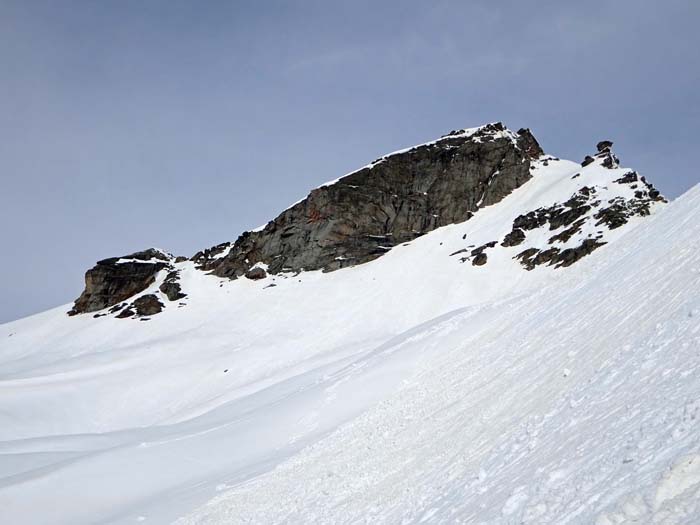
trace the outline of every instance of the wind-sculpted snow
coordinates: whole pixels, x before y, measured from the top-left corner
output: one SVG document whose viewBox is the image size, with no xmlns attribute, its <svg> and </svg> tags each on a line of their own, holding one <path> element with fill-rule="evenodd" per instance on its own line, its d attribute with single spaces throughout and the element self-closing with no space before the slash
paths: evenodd
<svg viewBox="0 0 700 525">
<path fill-rule="evenodd" d="M 521 243 L 501 245 L 518 216 L 564 202 L 586 184 L 602 202 L 634 196 L 633 180 L 617 183 L 629 170 L 543 159 L 536 162 L 531 180 L 493 206 L 484 207 L 467 222 L 439 228 L 368 263 L 330 273 L 316 271 L 231 281 L 204 274 L 190 262 L 173 262 L 188 307 L 167 307 L 148 322 L 125 322 L 114 317 L 66 316 L 63 307 L 0 327 L 0 516 L 8 523 L 229 523 L 616 523 L 697 523 L 700 510 L 699 448 L 700 278 L 700 187 L 661 210 L 661 202 L 649 201 L 650 217 L 630 212 L 623 228 L 597 224 L 594 207 L 579 216 L 587 221 L 568 238 L 554 241 L 565 249 L 603 231 L 606 244 L 569 269 L 538 266 L 527 272 L 515 256 L 526 249 L 545 246 L 572 225 L 546 223 L 527 230 Z M 491 242 L 483 266 L 459 260 Z M 168 271 L 162 271 L 138 296 L 158 295 Z"/>
</svg>

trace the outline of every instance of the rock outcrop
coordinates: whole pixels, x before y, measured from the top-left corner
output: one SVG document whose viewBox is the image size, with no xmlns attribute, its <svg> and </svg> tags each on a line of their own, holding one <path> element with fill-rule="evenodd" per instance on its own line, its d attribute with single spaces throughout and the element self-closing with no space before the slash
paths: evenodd
<svg viewBox="0 0 700 525">
<path fill-rule="evenodd" d="M 520 253 L 516 257 L 527 270 L 533 270 L 536 266 L 545 264 L 556 267 L 569 266 L 605 244 L 605 242 L 600 242 L 595 239 L 584 239 L 580 245 L 570 248 L 562 249 L 554 247 L 543 250 L 539 250 L 535 248 L 531 248 Z"/>
<path fill-rule="evenodd" d="M 139 297 L 132 303 L 137 315 L 142 316 L 147 316 L 156 314 L 162 311 L 164 305 L 159 300 L 157 296 L 153 294 L 148 294 Z"/>
<path fill-rule="evenodd" d="M 508 247 L 519 245 L 526 240 L 527 232 L 538 229 L 562 230 L 549 238 L 548 244 L 566 244 L 575 234 L 580 234 L 587 221 L 597 228 L 603 226 L 609 230 L 619 228 L 628 222 L 632 217 L 649 215 L 651 205 L 655 202 L 666 202 L 659 192 L 643 177 L 639 177 L 636 172 L 630 171 L 612 182 L 631 186 L 634 191 L 634 198 L 614 197 L 610 199 L 605 199 L 599 196 L 599 191 L 594 187 L 583 186 L 565 202 L 537 209 L 516 217 L 513 223 L 511 232 L 504 237 L 501 246 Z M 563 248 L 556 246 L 529 247 L 515 256 L 528 271 L 540 265 L 548 265 L 558 267 L 569 266 L 605 244 L 598 238 L 601 234 L 599 230 L 597 238 L 586 237 L 576 246 Z M 611 150 L 612 141 L 602 141 L 597 144 L 598 152 L 595 157 L 586 157 L 592 160 L 584 165 L 598 161 L 602 167 L 610 169 L 616 168 L 620 162 Z"/>
<path fill-rule="evenodd" d="M 605 244 L 603 232 L 616 229 L 628 223 L 631 218 L 649 215 L 653 204 L 666 201 L 654 187 L 634 171 L 628 171 L 615 179 L 611 178 L 611 183 L 628 186 L 625 196 L 618 195 L 616 191 L 612 191 L 606 186 L 582 186 L 565 201 L 523 213 L 514 218 L 511 229 L 500 242 L 500 247 L 509 248 L 526 244 L 514 256 L 527 271 L 542 265 L 561 267 L 568 267 Z M 612 141 L 602 141 L 597 144 L 598 153 L 593 157 L 588 156 L 582 167 L 595 170 L 602 168 L 617 169 L 619 161 L 611 150 Z M 498 242 L 492 241 L 471 250 L 470 254 L 459 258 L 463 263 L 470 260 L 473 266 L 485 266 L 489 261 L 489 255 Z M 542 167 L 557 159 L 543 156 L 540 160 Z M 466 248 L 450 254 L 453 255 L 470 251 Z M 577 178 L 588 171 L 583 170 L 572 178 Z"/>
<path fill-rule="evenodd" d="M 476 129 L 455 131 L 433 142 L 380 158 L 368 166 L 312 191 L 308 197 L 286 210 L 259 231 L 243 233 L 232 245 L 223 244 L 197 254 L 193 259 L 199 268 L 220 277 L 237 278 L 244 275 L 259 262 L 267 266 L 267 273 L 274 274 L 285 271 L 318 270 L 331 271 L 373 260 L 399 244 L 412 240 L 439 227 L 468 220 L 479 208 L 496 203 L 530 178 L 530 161 L 544 153 L 529 130 L 522 129 L 516 133 L 506 129 L 500 122 Z"/>
<path fill-rule="evenodd" d="M 468 130 L 454 131 L 433 142 L 389 154 L 352 173 L 320 187 L 258 230 L 243 233 L 235 242 L 225 242 L 196 253 L 189 261 L 152 248 L 123 257 L 101 260 L 85 274 L 85 289 L 68 315 L 101 311 L 94 317 L 142 318 L 159 313 L 171 302 L 186 299 L 180 283 L 180 271 L 191 266 L 224 279 L 246 278 L 253 281 L 274 281 L 277 274 L 316 270 L 328 272 L 374 260 L 393 248 L 443 226 L 467 221 L 481 208 L 495 204 L 529 180 L 534 172 L 561 160 L 544 154 L 530 130 L 509 131 L 500 122 Z M 596 154 L 585 158 L 581 170 L 569 178 L 585 180 L 575 193 L 560 195 L 562 200 L 528 211 L 526 206 L 504 219 L 507 226 L 499 237 L 477 246 L 462 236 L 465 246 L 449 255 L 478 268 L 502 263 L 504 252 L 508 261 L 515 260 L 528 271 L 542 265 L 557 267 L 569 266 L 606 243 L 604 232 L 624 226 L 632 217 L 649 215 L 652 203 L 665 200 L 653 186 L 635 172 L 618 169 L 619 163 L 611 149 L 612 141 L 599 141 Z M 275 282 L 265 282 L 263 289 L 276 286 Z"/>
<path fill-rule="evenodd" d="M 187 295 L 182 292 L 179 280 L 179 270 L 171 270 L 168 274 L 163 282 L 159 287 L 159 289 L 170 301 L 174 301 L 185 298 Z M 176 258 L 175 263 L 179 262 Z"/>
<path fill-rule="evenodd" d="M 257 280 L 264 279 L 267 275 L 266 271 L 260 267 L 254 267 L 249 270 L 245 273 L 245 277 L 252 280 Z"/>
<path fill-rule="evenodd" d="M 149 249 L 121 257 L 108 258 L 97 262 L 95 266 L 87 271 L 85 275 L 85 290 L 75 302 L 73 307 L 68 313 L 72 315 L 97 311 L 117 304 L 143 291 L 155 281 L 156 276 L 161 270 L 172 267 L 171 263 L 172 257 L 157 249 Z"/>
</svg>

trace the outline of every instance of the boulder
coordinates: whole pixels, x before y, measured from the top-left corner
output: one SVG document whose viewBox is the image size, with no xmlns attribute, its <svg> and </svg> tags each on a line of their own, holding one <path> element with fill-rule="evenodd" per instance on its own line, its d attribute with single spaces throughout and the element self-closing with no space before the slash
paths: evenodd
<svg viewBox="0 0 700 525">
<path fill-rule="evenodd" d="M 599 153 L 604 152 L 609 152 L 613 144 L 613 142 L 608 140 L 604 140 L 599 142 L 598 142 L 596 146 L 597 150 Z"/>
<path fill-rule="evenodd" d="M 255 267 L 245 272 L 245 277 L 252 280 L 258 280 L 263 279 L 267 277 L 267 273 L 263 268 L 259 267 Z"/>
<path fill-rule="evenodd" d="M 164 306 L 153 293 L 152 294 L 144 295 L 134 300 L 131 305 L 139 316 L 149 316 L 161 312 Z"/>
<path fill-rule="evenodd" d="M 580 245 L 575 247 L 566 249 L 559 252 L 554 262 L 557 267 L 564 267 L 569 266 L 576 262 L 585 256 L 591 253 L 598 248 L 607 243 L 603 242 L 600 242 L 594 239 L 584 239 Z"/>
<path fill-rule="evenodd" d="M 482 252 L 476 255 L 472 260 L 472 265 L 475 266 L 482 266 L 486 264 L 488 258 L 486 254 Z"/>
<path fill-rule="evenodd" d="M 524 241 L 526 237 L 525 233 L 521 229 L 517 228 L 513 228 L 512 231 L 507 234 L 501 244 L 501 245 L 505 247 L 509 247 L 516 246 L 520 244 Z"/>
</svg>

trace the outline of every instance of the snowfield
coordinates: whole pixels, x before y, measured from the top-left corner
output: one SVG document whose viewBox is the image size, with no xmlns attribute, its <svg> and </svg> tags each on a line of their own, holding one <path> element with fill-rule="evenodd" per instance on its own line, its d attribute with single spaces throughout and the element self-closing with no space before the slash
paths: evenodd
<svg viewBox="0 0 700 525">
<path fill-rule="evenodd" d="M 319 272 L 271 276 L 260 281 L 218 279 L 195 270 L 190 262 L 179 264 L 187 305 L 168 309 L 146 321 L 66 316 L 67 306 L 0 326 L 0 522 L 25 524 L 152 523 L 204 524 L 277 523 L 698 524 L 700 513 L 700 185 L 650 217 L 605 235 L 610 242 L 570 268 L 525 270 L 512 257 L 524 247 L 496 249 L 480 268 L 449 255 L 468 244 L 478 245 L 504 237 L 518 214 L 568 198 L 582 181 L 615 192 L 629 191 L 625 186 L 608 184 L 618 171 L 553 160 L 537 167 L 534 178 L 496 205 L 480 210 L 470 221 L 438 229 L 367 264 L 326 274 Z"/>
</svg>

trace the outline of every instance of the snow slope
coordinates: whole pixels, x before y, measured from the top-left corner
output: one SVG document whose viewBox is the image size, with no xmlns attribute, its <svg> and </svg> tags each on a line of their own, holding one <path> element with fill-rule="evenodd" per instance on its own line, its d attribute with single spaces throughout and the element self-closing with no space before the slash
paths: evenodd
<svg viewBox="0 0 700 525">
<path fill-rule="evenodd" d="M 464 246 L 464 234 L 475 246 L 504 237 L 518 214 L 564 200 L 582 184 L 571 175 L 580 171 L 585 182 L 616 193 L 629 190 L 609 184 L 614 170 L 559 161 L 539 165 L 532 180 L 498 204 L 480 211 L 468 222 L 439 229 L 366 264 L 327 274 L 316 272 L 270 277 L 261 281 L 220 281 L 181 262 L 181 283 L 189 295 L 186 308 L 170 308 L 146 322 L 65 315 L 66 306 L 0 327 L 0 515 L 6 523 L 167 523 L 184 516 L 181 523 L 316 522 L 620 523 L 626 521 L 697 522 L 700 484 L 698 353 L 700 349 L 700 191 L 698 187 L 650 219 L 632 218 L 632 227 L 607 232 L 610 243 L 567 270 L 540 268 L 527 272 L 512 258 L 522 247 L 494 250 L 484 268 L 464 264 L 450 254 Z"/>
<path fill-rule="evenodd" d="M 700 288 L 700 187 L 695 188 L 650 222 L 620 240 L 613 251 L 601 252 L 554 284 L 515 299 L 452 312 L 381 349 L 382 359 L 389 361 L 406 354 L 431 353 L 430 362 L 403 383 L 400 390 L 264 476 L 232 488 L 179 523 L 297 522 L 486 523 L 697 523 L 700 519 Z M 359 375 L 354 368 L 344 374 Z"/>
</svg>

